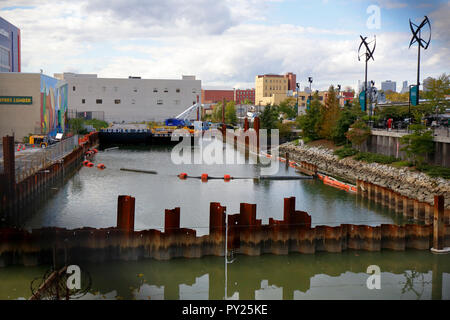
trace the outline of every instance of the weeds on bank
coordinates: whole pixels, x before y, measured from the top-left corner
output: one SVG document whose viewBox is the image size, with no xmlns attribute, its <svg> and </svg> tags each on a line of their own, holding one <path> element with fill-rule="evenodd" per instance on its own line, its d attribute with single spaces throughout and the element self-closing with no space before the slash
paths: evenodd
<svg viewBox="0 0 450 320">
<path fill-rule="evenodd" d="M 334 154 L 338 156 L 339 160 L 350 156 L 354 156 L 353 159 L 370 163 L 376 162 L 374 163 L 388 164 L 396 168 L 409 167 L 418 171 L 425 173 L 431 177 L 441 177 L 446 179 L 450 179 L 450 168 L 432 165 L 425 164 L 417 165 L 414 169 L 414 164 L 409 161 L 399 159 L 393 156 L 388 156 L 374 153 L 366 152 L 361 152 L 349 146 L 344 147 L 334 151 Z"/>
</svg>

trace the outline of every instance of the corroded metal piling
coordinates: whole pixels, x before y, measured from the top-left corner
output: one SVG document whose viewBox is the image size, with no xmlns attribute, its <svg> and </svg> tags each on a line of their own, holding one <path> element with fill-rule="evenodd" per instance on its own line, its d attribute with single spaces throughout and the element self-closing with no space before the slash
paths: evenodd
<svg viewBox="0 0 450 320">
<path fill-rule="evenodd" d="M 0 230 L 0 266 L 17 264 L 32 265 L 50 263 L 55 258 L 69 257 L 71 263 L 82 261 L 134 260 L 144 258 L 153 258 L 159 260 L 166 260 L 177 257 L 198 258 L 209 255 L 224 256 L 225 234 L 225 219 L 228 223 L 228 249 L 240 254 L 256 256 L 267 253 L 285 255 L 294 252 L 312 254 L 319 251 L 332 252 L 341 252 L 347 250 L 379 251 L 384 249 L 399 251 L 410 249 L 427 250 L 434 246 L 438 248 L 450 245 L 450 226 L 443 223 L 443 197 L 436 197 L 434 212 L 437 223 L 425 225 L 412 224 L 400 225 L 385 224 L 378 226 L 344 224 L 337 226 L 311 226 L 311 216 L 303 211 L 295 210 L 295 197 L 284 198 L 283 220 L 270 219 L 267 225 L 257 218 L 256 204 L 241 203 L 239 213 L 228 215 L 225 207 L 216 202 L 210 203 L 209 235 L 197 236 L 195 230 L 180 227 L 181 216 L 180 207 L 165 210 L 164 230 L 151 230 L 134 231 L 134 215 L 135 199 L 130 196 L 118 196 L 117 227 L 101 229 L 85 228 L 70 230 L 59 228 L 45 228 L 28 231 L 10 228 Z M 365 191 L 364 183 L 357 186 Z"/>
</svg>

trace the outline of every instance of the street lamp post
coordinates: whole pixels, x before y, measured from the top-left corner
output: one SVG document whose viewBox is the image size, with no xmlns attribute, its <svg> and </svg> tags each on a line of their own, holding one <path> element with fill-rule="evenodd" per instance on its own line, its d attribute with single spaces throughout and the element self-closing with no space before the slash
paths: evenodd
<svg viewBox="0 0 450 320">
<path fill-rule="evenodd" d="M 299 94 L 298 96 L 300 83 L 297 82 L 296 85 L 297 97 L 296 110 L 296 114 L 298 117 L 299 104 L 298 99 L 299 101 Z"/>
<path fill-rule="evenodd" d="M 311 85 L 313 81 L 313 78 L 312 77 L 308 77 L 308 81 L 310 85 L 310 97 L 309 102 L 311 107 L 312 100 L 311 102 L 312 98 L 312 92 Z"/>
<path fill-rule="evenodd" d="M 341 85 L 339 84 L 337 85 L 338 93 L 338 104 L 340 107 L 340 95 Z"/>
</svg>

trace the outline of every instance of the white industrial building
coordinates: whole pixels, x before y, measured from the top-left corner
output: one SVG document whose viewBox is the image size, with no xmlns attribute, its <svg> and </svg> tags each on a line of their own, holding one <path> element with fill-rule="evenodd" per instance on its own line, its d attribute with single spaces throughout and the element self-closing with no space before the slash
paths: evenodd
<svg viewBox="0 0 450 320">
<path fill-rule="evenodd" d="M 119 78 L 100 78 L 95 74 L 86 74 L 65 73 L 61 74 L 55 74 L 55 78 L 65 80 L 68 85 L 68 107 L 70 111 L 85 112 L 104 112 L 104 119 L 109 122 L 123 122 L 160 121 L 178 115 L 201 99 L 201 80 L 196 80 L 194 76 L 182 76 L 182 79 L 143 79 L 139 77 Z"/>
</svg>

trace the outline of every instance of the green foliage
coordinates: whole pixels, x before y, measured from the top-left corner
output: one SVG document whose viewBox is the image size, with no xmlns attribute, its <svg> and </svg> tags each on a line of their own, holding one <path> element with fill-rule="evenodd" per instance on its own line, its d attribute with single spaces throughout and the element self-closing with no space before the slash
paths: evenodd
<svg viewBox="0 0 450 320">
<path fill-rule="evenodd" d="M 401 161 L 398 161 L 391 163 L 391 165 L 398 168 L 403 167 L 409 167 L 414 166 L 412 165 L 414 164 L 409 161 L 403 160 L 399 160 Z"/>
<path fill-rule="evenodd" d="M 411 125 L 410 128 L 413 132 L 412 134 L 406 135 L 400 138 L 400 142 L 405 145 L 401 150 L 406 152 L 408 158 L 412 160 L 415 164 L 423 164 L 426 154 L 434 152 L 433 135 L 430 130 L 427 130 L 425 126 L 418 124 L 415 125 Z"/>
<path fill-rule="evenodd" d="M 296 121 L 298 128 L 302 129 L 302 137 L 305 142 L 319 139 L 320 137 L 319 132 L 322 114 L 321 116 L 321 111 L 320 113 L 321 105 L 319 100 L 319 96 L 316 92 L 314 95 L 309 109 L 307 109 L 305 114 L 298 117 Z"/>
<path fill-rule="evenodd" d="M 284 123 L 278 122 L 276 126 L 279 131 L 279 138 L 285 138 L 290 136 L 292 131 L 291 126 L 290 124 L 286 123 Z"/>
<path fill-rule="evenodd" d="M 432 177 L 441 177 L 446 179 L 450 179 L 450 168 L 425 164 L 421 164 L 421 165 L 416 166 L 416 169 L 425 173 Z"/>
<path fill-rule="evenodd" d="M 268 130 L 277 128 L 278 120 L 278 112 L 277 107 L 273 106 L 269 105 L 266 105 L 260 116 L 260 120 L 261 126 L 262 129 L 266 129 Z"/>
<path fill-rule="evenodd" d="M 330 86 L 327 99 L 325 103 L 321 108 L 321 117 L 319 133 L 320 136 L 331 141 L 334 137 L 334 131 L 338 120 L 340 115 L 340 110 L 339 103 L 337 99 L 336 93 L 333 86 Z"/>
<path fill-rule="evenodd" d="M 280 103 L 278 107 L 278 112 L 286 115 L 286 118 L 291 119 L 296 117 L 297 115 L 295 109 L 296 100 L 294 98 L 290 97 Z"/>
<path fill-rule="evenodd" d="M 429 106 L 433 109 L 434 113 L 442 113 L 446 110 L 444 109 L 449 107 L 450 103 L 449 101 L 445 99 L 445 96 L 450 94 L 450 82 L 449 75 L 444 73 L 436 79 L 432 78 L 427 82 L 427 91 L 423 92 L 423 97 L 429 100 Z"/>
<path fill-rule="evenodd" d="M 87 133 L 87 130 L 85 129 L 83 125 L 85 120 L 81 118 L 72 118 L 74 119 L 69 119 L 69 127 L 71 132 L 75 134 L 83 134 Z"/>
<path fill-rule="evenodd" d="M 361 120 L 357 120 L 356 122 L 351 125 L 349 131 L 345 134 L 348 140 L 353 144 L 359 147 L 367 140 L 371 133 L 370 129 L 365 122 Z"/>
<path fill-rule="evenodd" d="M 92 125 L 97 131 L 101 129 L 102 128 L 106 128 L 108 127 L 108 123 L 104 121 L 96 119 L 90 119 L 92 120 L 87 120 L 83 123 L 87 125 Z"/>
<path fill-rule="evenodd" d="M 338 149 L 334 151 L 334 154 L 338 156 L 340 160 L 341 159 L 347 157 L 352 156 L 358 153 L 358 150 L 355 149 L 349 146 L 345 146 L 345 147 Z"/>
<path fill-rule="evenodd" d="M 235 105 L 234 101 L 230 101 L 226 103 L 225 108 L 225 121 L 227 124 L 231 124 L 235 125 L 237 123 L 237 119 Z M 211 117 L 214 122 L 222 122 L 222 106 L 223 102 L 219 102 L 214 108 Z"/>
<path fill-rule="evenodd" d="M 399 161 L 399 159 L 393 156 L 388 156 L 380 154 L 373 153 L 367 152 L 360 152 L 353 158 L 356 160 L 364 161 L 370 163 L 374 162 L 384 164 L 391 164 L 391 163 Z"/>
<path fill-rule="evenodd" d="M 332 137 L 333 141 L 337 144 L 342 144 L 346 142 L 347 140 L 346 135 L 345 135 L 350 127 L 357 119 L 357 114 L 355 114 L 352 110 L 348 109 L 344 109 L 344 110 L 340 112 L 339 117 L 336 122 L 334 129 L 333 127 Z"/>
</svg>

